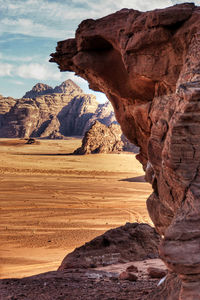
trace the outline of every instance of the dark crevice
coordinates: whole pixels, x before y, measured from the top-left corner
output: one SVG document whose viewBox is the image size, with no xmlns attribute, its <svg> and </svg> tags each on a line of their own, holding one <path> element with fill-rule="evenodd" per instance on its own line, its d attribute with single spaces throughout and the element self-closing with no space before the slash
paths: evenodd
<svg viewBox="0 0 200 300">
<path fill-rule="evenodd" d="M 158 188 L 157 183 L 157 179 L 156 176 L 153 180 L 152 185 L 153 190 L 156 196 L 159 197 Z"/>
<path fill-rule="evenodd" d="M 164 28 L 169 30 L 173 36 L 176 32 L 177 32 L 179 28 L 183 25 L 186 20 L 182 20 L 184 21 L 180 21 L 174 24 L 170 24 L 170 25 L 163 26 Z"/>
<path fill-rule="evenodd" d="M 176 202 L 173 195 L 172 190 L 169 184 L 164 176 L 163 177 L 163 178 L 165 182 L 169 189 L 169 192 L 173 202 L 174 204 Z"/>
<path fill-rule="evenodd" d="M 105 39 L 100 36 L 94 36 L 85 38 L 84 39 L 81 44 L 81 51 L 96 51 L 98 52 L 105 51 L 113 49 L 113 48 L 112 44 Z"/>
</svg>

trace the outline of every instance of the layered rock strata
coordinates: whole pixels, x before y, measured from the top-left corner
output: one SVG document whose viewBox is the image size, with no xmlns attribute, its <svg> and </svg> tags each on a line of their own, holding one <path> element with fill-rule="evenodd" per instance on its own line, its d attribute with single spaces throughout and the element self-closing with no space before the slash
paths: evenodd
<svg viewBox="0 0 200 300">
<path fill-rule="evenodd" d="M 200 299 L 200 156 L 200 29 L 200 8 L 191 3 L 186 3 L 164 9 L 146 12 L 142 12 L 131 9 L 124 9 L 113 14 L 97 20 L 88 19 L 82 22 L 77 29 L 75 38 L 59 42 L 51 61 L 57 63 L 61 71 L 74 71 L 83 78 L 87 79 L 92 89 L 104 92 L 113 105 L 117 119 L 121 126 L 122 130 L 129 140 L 140 147 L 140 152 L 137 157 L 146 172 L 146 179 L 152 184 L 154 191 L 147 201 L 148 210 L 157 230 L 163 238 L 160 249 L 160 254 L 170 270 L 177 273 L 182 282 L 179 299 Z"/>
</svg>

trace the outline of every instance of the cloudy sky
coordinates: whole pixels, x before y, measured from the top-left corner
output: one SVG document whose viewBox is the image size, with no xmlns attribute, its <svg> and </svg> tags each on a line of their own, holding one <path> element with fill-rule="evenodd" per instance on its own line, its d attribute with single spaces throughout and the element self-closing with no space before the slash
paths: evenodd
<svg viewBox="0 0 200 300">
<path fill-rule="evenodd" d="M 135 0 L 120 0 L 119 2 L 115 0 L 13 0 L 0 0 L 0 92 L 3 96 L 22 97 L 26 91 L 31 89 L 36 83 L 40 82 L 48 84 L 53 87 L 70 78 L 83 88 L 86 93 L 90 92 L 87 83 L 82 79 L 69 72 L 60 73 L 56 65 L 48 62 L 50 53 L 55 52 L 55 49 L 57 41 L 73 37 L 78 24 L 84 19 L 91 18 L 98 18 L 124 8 L 131 8 L 143 11 L 151 10 L 157 8 L 162 8 L 184 2 L 179 0 L 145 0 L 141 1 Z M 102 93 L 97 93 L 97 97 L 99 101 L 103 101 L 104 97 Z M 200 0 L 186 2 L 194 2 L 200 6 Z"/>
</svg>

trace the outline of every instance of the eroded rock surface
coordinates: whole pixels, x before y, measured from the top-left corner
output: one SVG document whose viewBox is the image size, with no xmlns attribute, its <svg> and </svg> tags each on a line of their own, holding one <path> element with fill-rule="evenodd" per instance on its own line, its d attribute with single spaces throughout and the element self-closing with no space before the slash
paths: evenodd
<svg viewBox="0 0 200 300">
<path fill-rule="evenodd" d="M 61 71 L 74 71 L 88 81 L 92 89 L 104 92 L 113 105 L 117 119 L 121 126 L 122 130 L 128 139 L 140 147 L 138 158 L 146 171 L 146 177 L 153 187 L 154 191 L 147 201 L 148 210 L 157 230 L 163 237 L 160 252 L 169 269 L 177 274 L 182 282 L 182 286 L 179 299 L 200 299 L 200 252 L 199 248 L 200 236 L 200 100 L 200 8 L 191 3 L 186 3 L 163 9 L 143 13 L 132 9 L 125 9 L 103 18 L 96 20 L 89 19 L 82 22 L 77 29 L 75 38 L 59 42 L 56 51 L 52 56 L 51 62 L 57 62 Z"/>
<path fill-rule="evenodd" d="M 95 122 L 91 127 L 85 134 L 83 138 L 81 147 L 74 151 L 74 154 L 84 154 L 107 153 L 119 153 L 122 151 L 131 151 L 136 153 L 138 152 L 138 148 L 132 144 L 127 140 L 125 140 L 125 138 L 122 133 L 120 126 L 117 124 L 112 124 L 109 126 L 107 126 L 98 121 L 95 121 Z"/>
<path fill-rule="evenodd" d="M 75 249 L 72 253 L 68 254 L 64 259 L 58 270 L 62 270 L 72 268 L 84 268 L 104 266 L 113 264 L 137 260 L 136 261 L 140 260 L 156 258 L 158 257 L 158 246 L 160 239 L 154 228 L 144 223 L 126 223 L 126 225 L 113 229 L 109 230 L 102 235 L 97 237 L 91 241 L 80 247 Z"/>
</svg>

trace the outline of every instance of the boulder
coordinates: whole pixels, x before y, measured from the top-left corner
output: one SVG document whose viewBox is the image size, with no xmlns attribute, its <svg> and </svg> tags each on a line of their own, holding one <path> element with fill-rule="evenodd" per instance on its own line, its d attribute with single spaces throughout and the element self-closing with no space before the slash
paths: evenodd
<svg viewBox="0 0 200 300">
<path fill-rule="evenodd" d="M 162 278 L 167 275 L 167 271 L 162 269 L 153 267 L 149 267 L 147 270 L 148 274 L 150 278 Z"/>
<path fill-rule="evenodd" d="M 138 272 L 138 268 L 136 266 L 132 265 L 130 265 L 130 266 L 126 268 L 126 272 L 130 272 L 137 273 Z"/>
<path fill-rule="evenodd" d="M 134 273 L 123 271 L 125 272 L 120 273 L 119 278 L 121 280 L 138 281 L 136 280 L 138 279 L 137 275 L 134 274 Z"/>
</svg>

